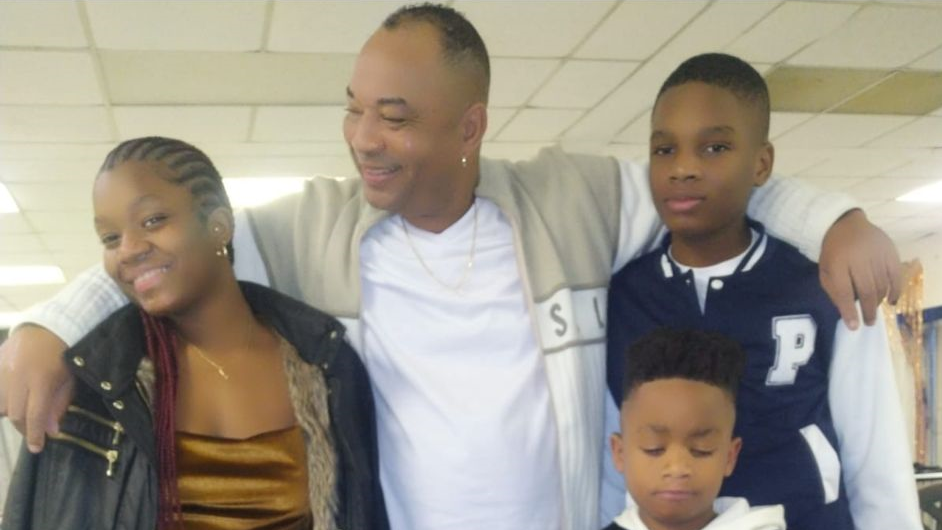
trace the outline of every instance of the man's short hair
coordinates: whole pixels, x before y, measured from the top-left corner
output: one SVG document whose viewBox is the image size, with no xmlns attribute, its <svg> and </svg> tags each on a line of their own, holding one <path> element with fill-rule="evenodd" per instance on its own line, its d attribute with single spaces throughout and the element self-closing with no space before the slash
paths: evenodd
<svg viewBox="0 0 942 530">
<path fill-rule="evenodd" d="M 669 328 L 659 328 L 644 336 L 630 346 L 627 352 L 623 388 L 623 399 L 628 399 L 632 391 L 644 383 L 663 379 L 678 378 L 702 382 L 719 388 L 727 392 L 735 402 L 739 384 L 745 367 L 746 355 L 739 343 L 719 333 L 699 330 L 681 330 Z"/>
<path fill-rule="evenodd" d="M 754 105 L 760 114 L 760 130 L 763 141 L 768 137 L 770 106 L 770 100 L 768 88 L 762 76 L 750 65 L 738 57 L 721 53 L 705 53 L 689 58 L 678 66 L 668 77 L 659 90 L 655 104 L 668 89 L 691 82 L 700 82 L 730 91 L 739 99 Z"/>
<path fill-rule="evenodd" d="M 465 16 L 451 7 L 430 3 L 423 3 L 401 7 L 386 18 L 381 26 L 385 29 L 394 30 L 408 23 L 422 22 L 432 25 L 441 34 L 441 46 L 445 63 L 467 73 L 476 80 L 478 95 L 483 102 L 487 102 L 489 90 L 490 74 L 489 56 L 482 38 L 475 28 Z"/>
</svg>

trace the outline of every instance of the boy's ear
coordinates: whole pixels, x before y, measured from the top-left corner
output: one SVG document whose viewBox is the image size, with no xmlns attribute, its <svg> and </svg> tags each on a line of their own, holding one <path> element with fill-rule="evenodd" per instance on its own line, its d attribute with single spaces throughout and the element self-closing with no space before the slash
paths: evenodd
<svg viewBox="0 0 942 530">
<path fill-rule="evenodd" d="M 621 434 L 616 432 L 610 435 L 610 442 L 612 457 L 614 465 L 618 472 L 624 475 L 625 471 L 625 468 L 623 460 L 624 456 L 624 448 Z"/>
<path fill-rule="evenodd" d="M 760 148 L 756 158 L 756 163 L 753 180 L 754 187 L 760 187 L 766 183 L 771 175 L 774 162 L 774 147 L 771 142 L 766 141 Z"/>
<path fill-rule="evenodd" d="M 738 437 L 734 437 L 732 440 L 728 450 L 726 467 L 724 471 L 724 477 L 728 477 L 731 475 L 735 468 L 742 445 L 742 438 Z"/>
</svg>

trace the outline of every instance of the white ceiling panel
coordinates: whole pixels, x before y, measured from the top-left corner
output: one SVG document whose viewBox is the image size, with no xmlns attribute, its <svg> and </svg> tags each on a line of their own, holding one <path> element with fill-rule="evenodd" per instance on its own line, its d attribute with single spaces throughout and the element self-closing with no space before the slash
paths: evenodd
<svg viewBox="0 0 942 530">
<path fill-rule="evenodd" d="M 47 142 L 41 143 L 19 142 L 6 142 L 0 141 L 0 160 L 6 161 L 11 160 L 49 159 L 55 158 L 60 159 L 91 158 L 97 160 L 103 160 L 106 154 L 114 147 L 110 140 L 103 143 L 96 143 Z"/>
<path fill-rule="evenodd" d="M 20 213 L 7 213 L 5 214 L 0 214 L 0 234 L 28 234 L 34 231 L 33 227 L 28 222 L 24 214 Z"/>
<path fill-rule="evenodd" d="M 885 4 L 870 5 L 864 7 L 842 26 L 832 33 L 809 46 L 787 61 L 791 64 L 817 66 L 856 67 L 865 68 L 892 68 L 906 65 L 942 44 L 942 10 Z M 906 28 L 902 31 L 888 31 L 888 28 Z"/>
<path fill-rule="evenodd" d="M 933 178 L 942 180 L 942 153 L 934 153 L 927 150 L 925 155 L 918 157 L 910 163 L 896 168 L 889 172 L 888 176 L 911 178 Z"/>
<path fill-rule="evenodd" d="M 582 110 L 562 109 L 533 109 L 529 108 L 522 110 L 503 128 L 498 136 L 498 140 L 504 142 L 538 142 L 555 140 L 560 134 L 583 114 Z"/>
<path fill-rule="evenodd" d="M 101 252 L 101 245 L 98 239 L 95 237 L 94 232 L 79 234 L 42 234 L 40 238 L 48 249 L 52 249 L 63 252 L 83 252 L 88 253 L 97 252 Z"/>
<path fill-rule="evenodd" d="M 796 175 L 809 168 L 826 160 L 830 155 L 832 150 L 828 149 L 818 149 L 798 148 L 783 146 L 775 144 L 775 148 L 774 173 L 784 175 Z"/>
<path fill-rule="evenodd" d="M 826 160 L 805 170 L 800 174 L 812 177 L 828 177 L 832 176 L 853 177 L 872 177 L 885 175 L 893 169 L 905 165 L 918 156 L 918 150 L 866 149 L 845 149 L 832 149 Z"/>
<path fill-rule="evenodd" d="M 18 253 L 0 253 L 0 265 L 14 266 L 45 265 L 53 264 L 54 260 L 54 256 L 49 251 L 41 250 L 30 253 L 26 252 Z M 0 235 L 0 241 L 5 236 Z"/>
<path fill-rule="evenodd" d="M 810 43 L 831 32 L 858 10 L 859 6 L 851 4 L 840 4 L 820 2 L 791 1 L 784 2 L 771 13 L 728 46 L 725 51 L 749 61 L 775 63 L 785 59 Z"/>
<path fill-rule="evenodd" d="M 856 178 L 850 177 L 821 177 L 799 176 L 800 180 L 816 188 L 827 191 L 843 191 L 850 187 L 858 184 L 866 179 L 866 177 L 860 177 Z"/>
<path fill-rule="evenodd" d="M 479 31 L 492 57 L 508 56 L 515 57 L 565 57 L 570 55 L 577 44 L 583 40 L 611 8 L 614 2 L 605 1 L 499 2 L 463 1 L 459 0 L 453 6 L 464 13 Z"/>
<path fill-rule="evenodd" d="M 615 140 L 620 143 L 635 144 L 649 144 L 651 133 L 651 110 L 649 109 L 629 124 L 622 132 L 618 134 Z"/>
<path fill-rule="evenodd" d="M 489 104 L 498 107 L 513 107 L 523 105 L 545 81 L 559 67 L 560 61 L 549 59 L 516 59 L 498 58 L 491 61 L 491 83 Z"/>
<path fill-rule="evenodd" d="M 137 106 L 115 107 L 113 111 L 119 134 L 122 139 L 128 139 L 145 136 L 163 136 L 180 139 L 191 142 L 200 141 L 238 141 L 247 139 L 249 132 L 251 113 L 251 107 L 230 107 L 226 106 L 212 107 L 157 106 L 151 107 Z"/>
<path fill-rule="evenodd" d="M 940 48 L 913 62 L 910 66 L 912 68 L 930 70 L 942 70 L 942 46 Z"/>
<path fill-rule="evenodd" d="M 343 104 L 354 60 L 352 55 L 321 54 L 229 53 L 129 52 L 114 51 L 100 53 L 112 104 L 259 104 L 278 105 L 307 104 L 312 105 Z"/>
<path fill-rule="evenodd" d="M 869 145 L 884 147 L 928 147 L 933 148 L 942 147 L 942 117 L 923 117 L 911 122 L 872 141 Z"/>
<path fill-rule="evenodd" d="M 774 140 L 779 136 L 802 123 L 807 121 L 815 116 L 815 114 L 809 113 L 787 112 L 770 112 L 770 119 L 769 138 Z"/>
<path fill-rule="evenodd" d="M 45 1 L 27 0 L 7 0 L 0 3 L 0 46 L 43 47 L 86 47 L 86 41 L 78 13 L 79 3 L 72 0 L 49 0 Z"/>
<path fill-rule="evenodd" d="M 640 164 L 647 164 L 649 157 L 649 146 L 646 144 L 627 144 L 613 143 L 605 146 L 600 154 L 606 154 L 621 159 L 633 161 Z"/>
<path fill-rule="evenodd" d="M 530 101 L 530 105 L 538 107 L 561 108 L 591 108 L 623 81 L 638 66 L 638 62 L 570 60 L 566 62 L 548 81 Z"/>
<path fill-rule="evenodd" d="M 138 2 L 96 0 L 84 3 L 97 47 L 104 49 L 138 50 L 252 51 L 261 49 L 267 2 L 189 0 L 185 1 Z"/>
<path fill-rule="evenodd" d="M 344 107 L 338 106 L 309 107 L 291 106 L 267 107 L 257 107 L 252 135 L 252 140 L 263 142 L 276 142 L 280 141 L 289 142 L 307 141 L 326 142 L 343 142 L 342 130 L 345 113 Z"/>
<path fill-rule="evenodd" d="M 487 141 L 491 140 L 497 136 L 500 131 L 508 122 L 512 116 L 518 112 L 518 109 L 514 108 L 491 108 L 489 107 L 487 112 L 488 118 L 487 128 L 484 139 Z"/>
<path fill-rule="evenodd" d="M 74 181 L 91 182 L 104 160 L 104 153 L 101 158 L 59 158 L 49 157 L 22 159 L 8 159 L 0 156 L 0 180 L 7 182 Z"/>
<path fill-rule="evenodd" d="M 90 183 L 68 182 L 60 183 L 11 183 L 6 185 L 20 206 L 21 210 L 27 212 L 31 210 L 45 211 L 78 210 L 84 211 L 90 209 L 92 189 Z"/>
<path fill-rule="evenodd" d="M 29 254 L 41 253 L 47 251 L 38 236 L 26 234 L 0 234 L 0 255 Z"/>
<path fill-rule="evenodd" d="M 866 212 L 868 216 L 873 216 L 881 218 L 899 218 L 921 216 L 935 210 L 938 210 L 938 206 L 931 203 L 903 202 L 892 200 L 868 209 Z"/>
<path fill-rule="evenodd" d="M 0 142 L 94 142 L 111 141 L 113 138 L 107 113 L 103 107 L 51 107 L 29 106 L 0 106 Z"/>
<path fill-rule="evenodd" d="M 395 9 L 408 2 L 374 1 L 329 1 L 305 2 L 276 0 L 274 5 L 267 49 L 272 51 L 293 52 L 342 53 L 356 54 L 368 38 Z"/>
<path fill-rule="evenodd" d="M 36 285 L 32 286 L 13 286 L 0 288 L 0 293 L 6 301 L 14 305 L 17 310 L 25 310 L 32 305 L 37 302 L 51 298 L 55 294 L 62 288 L 62 285 Z"/>
<path fill-rule="evenodd" d="M 82 235 L 94 237 L 95 232 L 93 223 L 94 215 L 92 208 L 92 188 L 90 184 L 81 194 L 73 198 L 74 203 L 82 209 L 64 210 L 27 211 L 23 214 L 32 226 L 42 233 L 49 234 L 59 234 Z"/>
<path fill-rule="evenodd" d="M 486 142 L 482 147 L 482 156 L 494 159 L 525 160 L 533 157 L 542 149 L 554 145 L 550 142 Z"/>
<path fill-rule="evenodd" d="M 878 177 L 869 179 L 847 189 L 847 192 L 857 199 L 864 200 L 878 200 L 897 197 L 915 189 L 930 183 L 932 181 L 928 179 L 917 179 L 885 177 Z"/>
<path fill-rule="evenodd" d="M 351 161 L 349 156 L 343 155 L 335 156 L 305 157 L 254 157 L 250 158 L 230 157 L 217 158 L 214 162 L 220 172 L 225 178 L 264 177 L 310 177 L 319 175 L 351 177 L 355 175 L 355 168 Z"/>
<path fill-rule="evenodd" d="M 706 1 L 669 2 L 648 0 L 644 1 L 621 2 L 618 6 L 592 34 L 575 54 L 575 57 L 586 58 L 637 60 L 645 60 L 670 39 L 689 21 L 708 5 Z"/>
<path fill-rule="evenodd" d="M 198 146 L 213 159 L 226 156 L 249 157 L 273 157 L 314 156 L 337 155 L 348 156 L 349 149 L 345 142 L 309 142 L 287 143 L 254 143 L 242 142 L 236 143 L 202 142 Z"/>
<path fill-rule="evenodd" d="M 0 51 L 0 104 L 92 105 L 104 104 L 96 76 L 93 62 L 88 52 L 28 51 Z"/>
<path fill-rule="evenodd" d="M 843 147 L 855 147 L 860 146 L 875 138 L 912 120 L 912 118 L 904 116 L 870 115 L 829 114 L 818 116 L 794 128 L 788 132 L 775 139 L 776 145 L 794 147 L 815 147 L 820 146 Z"/>
</svg>

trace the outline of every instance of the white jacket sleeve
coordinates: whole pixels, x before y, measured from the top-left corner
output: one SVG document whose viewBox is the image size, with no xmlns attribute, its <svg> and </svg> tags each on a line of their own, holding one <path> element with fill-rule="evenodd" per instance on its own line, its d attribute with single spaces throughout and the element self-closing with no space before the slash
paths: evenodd
<svg viewBox="0 0 942 530">
<path fill-rule="evenodd" d="M 127 303 L 127 299 L 112 279 L 106 274 L 102 265 L 98 264 L 81 273 L 52 298 L 33 306 L 24 313 L 21 323 L 33 323 L 49 329 L 68 345 L 73 345 L 113 312 Z M 247 216 L 243 210 L 235 213 L 236 221 L 233 245 L 236 258 L 234 266 L 237 278 L 267 285 L 268 281 L 265 268 L 251 232 Z"/>
<path fill-rule="evenodd" d="M 852 332 L 840 321 L 836 332 L 830 376 L 829 403 L 838 440 L 844 484 L 856 530 L 922 530 L 912 461 L 890 358 L 885 326 L 881 318 L 875 324 Z"/>
<path fill-rule="evenodd" d="M 755 190 L 749 202 L 748 215 L 764 224 L 769 233 L 797 247 L 805 255 L 816 262 L 826 232 L 841 215 L 858 206 L 848 195 L 835 192 L 827 192 L 792 178 L 773 175 L 765 185 Z M 648 166 L 620 159 L 621 198 L 619 240 L 613 271 L 618 271 L 628 262 L 654 248 L 664 234 L 663 226 L 654 207 L 650 190 Z"/>
</svg>

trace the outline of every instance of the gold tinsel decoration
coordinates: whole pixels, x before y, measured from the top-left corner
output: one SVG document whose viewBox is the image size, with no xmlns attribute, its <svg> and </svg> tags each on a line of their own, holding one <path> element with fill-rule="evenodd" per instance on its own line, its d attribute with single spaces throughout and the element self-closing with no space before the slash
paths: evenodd
<svg viewBox="0 0 942 530">
<path fill-rule="evenodd" d="M 934 405 L 926 402 L 925 383 L 926 385 L 925 369 L 923 362 L 923 327 L 924 273 L 921 263 L 917 259 L 903 263 L 903 287 L 900 298 L 895 307 L 895 314 L 887 326 L 891 336 L 891 345 L 894 341 L 894 335 L 898 335 L 905 357 L 913 372 L 915 399 L 915 460 L 922 464 L 927 464 L 927 446 L 928 434 L 926 408 Z M 901 316 L 905 325 L 897 325 L 896 315 Z"/>
</svg>

